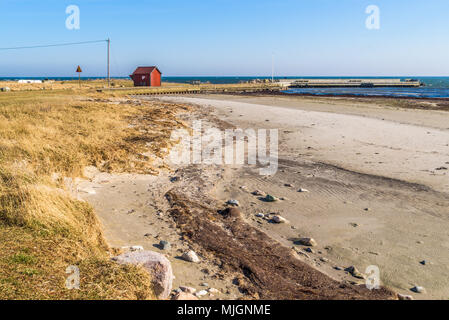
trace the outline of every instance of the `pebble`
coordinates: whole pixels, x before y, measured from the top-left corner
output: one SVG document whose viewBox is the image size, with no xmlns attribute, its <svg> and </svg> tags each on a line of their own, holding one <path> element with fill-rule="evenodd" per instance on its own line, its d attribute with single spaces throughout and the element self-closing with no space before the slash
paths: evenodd
<svg viewBox="0 0 449 320">
<path fill-rule="evenodd" d="M 208 291 L 204 290 L 202 290 L 200 291 L 196 293 L 195 292 L 195 296 L 200 297 L 204 296 L 208 294 Z"/>
<path fill-rule="evenodd" d="M 274 215 L 276 216 L 273 216 L 272 221 L 278 224 L 287 223 L 289 222 L 284 218 L 278 215 Z"/>
<path fill-rule="evenodd" d="M 310 191 L 309 190 L 302 188 L 301 187 L 298 191 L 298 192 L 302 193 L 306 193 Z"/>
<path fill-rule="evenodd" d="M 411 288 L 411 291 L 416 292 L 414 293 L 424 294 L 426 293 L 426 289 L 424 287 L 418 286 L 414 286 L 416 287 Z"/>
<path fill-rule="evenodd" d="M 131 246 L 130 249 L 130 251 L 134 252 L 137 251 L 142 251 L 145 249 L 141 246 Z"/>
<path fill-rule="evenodd" d="M 199 285 L 203 287 L 207 287 L 210 285 L 208 283 L 204 282 Z"/>
<path fill-rule="evenodd" d="M 214 288 L 210 288 L 208 291 L 209 291 L 209 293 L 216 294 L 220 293 L 218 292 L 220 291 Z"/>
<path fill-rule="evenodd" d="M 167 250 L 171 249 L 171 245 L 168 241 L 162 240 L 161 240 L 159 244 L 159 247 L 163 250 Z"/>
<path fill-rule="evenodd" d="M 338 266 L 334 266 L 334 269 L 338 271 L 340 271 L 344 269 Z"/>
<path fill-rule="evenodd" d="M 426 262 L 428 261 L 424 260 L 420 262 L 420 264 L 425 265 L 428 263 Z"/>
<path fill-rule="evenodd" d="M 302 245 L 306 246 L 313 247 L 317 246 L 317 242 L 312 238 L 300 238 L 298 242 Z"/>
<path fill-rule="evenodd" d="M 412 296 L 410 295 L 397 294 L 399 300 L 414 300 Z"/>
<path fill-rule="evenodd" d="M 196 292 L 197 290 L 195 288 L 183 286 L 182 287 L 181 285 L 179 289 L 184 292 L 192 294 Z"/>
<path fill-rule="evenodd" d="M 237 200 L 231 199 L 232 200 L 228 200 L 227 203 L 229 205 L 235 206 L 237 207 L 239 206 L 239 202 Z"/>
<path fill-rule="evenodd" d="M 291 184 L 284 184 L 285 187 L 289 187 L 293 188 L 294 186 Z"/>
<path fill-rule="evenodd" d="M 305 248 L 304 250 L 309 253 L 314 253 L 314 250 L 311 248 Z"/>
<path fill-rule="evenodd" d="M 344 270 L 348 272 L 354 277 L 360 279 L 365 279 L 365 276 L 361 273 L 358 270 L 355 266 L 351 266 L 347 268 Z"/>
<path fill-rule="evenodd" d="M 200 262 L 200 260 L 196 253 L 193 251 L 190 251 L 186 252 L 180 257 L 184 260 L 189 262 L 198 263 Z"/>
<path fill-rule="evenodd" d="M 88 195 L 95 195 L 96 193 L 96 192 L 93 188 L 87 187 L 78 187 L 78 192 L 90 194 Z"/>
<path fill-rule="evenodd" d="M 172 300 L 185 301 L 190 301 L 197 300 L 199 299 L 195 296 L 189 293 L 179 292 L 172 298 Z"/>
<path fill-rule="evenodd" d="M 268 194 L 264 199 L 266 202 L 276 202 L 278 199 L 277 198 L 273 196 Z"/>
<path fill-rule="evenodd" d="M 265 193 L 259 190 L 254 190 L 256 191 L 252 192 L 253 195 L 258 196 L 265 196 Z"/>
<path fill-rule="evenodd" d="M 265 217 L 265 214 L 261 213 L 257 213 L 256 216 L 256 217 L 263 218 Z"/>
</svg>

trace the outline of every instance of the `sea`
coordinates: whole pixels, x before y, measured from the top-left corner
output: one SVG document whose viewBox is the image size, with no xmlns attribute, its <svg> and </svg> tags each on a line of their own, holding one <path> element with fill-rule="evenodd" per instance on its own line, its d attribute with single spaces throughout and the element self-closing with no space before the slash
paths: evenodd
<svg viewBox="0 0 449 320">
<path fill-rule="evenodd" d="M 296 76 L 292 77 L 274 77 L 279 80 L 288 79 L 347 79 L 355 78 L 362 79 L 368 78 L 383 79 L 416 79 L 422 82 L 425 86 L 414 88 L 390 88 L 386 87 L 378 88 L 297 88 L 284 91 L 287 93 L 304 94 L 308 94 L 321 96 L 330 95 L 379 96 L 403 97 L 422 98 L 449 98 L 449 77 L 421 77 L 417 76 L 397 77 L 313 77 Z M 214 77 L 208 77 L 201 76 L 197 77 L 163 77 L 163 81 L 178 83 L 190 83 L 193 81 L 200 81 L 204 83 L 219 84 L 234 84 L 256 79 L 266 79 L 272 78 L 267 76 L 263 77 L 250 77 L 246 76 L 238 77 L 222 77 L 218 76 Z M 44 78 L 40 77 L 0 77 L 0 80 L 18 80 L 22 79 L 39 80 L 53 80 L 60 81 L 77 80 L 77 77 L 48 77 Z M 104 77 L 83 77 L 82 80 L 105 79 Z M 112 79 L 129 79 L 126 77 L 115 77 Z"/>
</svg>

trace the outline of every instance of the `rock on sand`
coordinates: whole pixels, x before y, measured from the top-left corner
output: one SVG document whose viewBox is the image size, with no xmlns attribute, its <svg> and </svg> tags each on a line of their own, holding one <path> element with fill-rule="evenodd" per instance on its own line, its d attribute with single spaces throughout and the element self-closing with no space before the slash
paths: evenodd
<svg viewBox="0 0 449 320">
<path fill-rule="evenodd" d="M 201 261 L 195 252 L 191 250 L 191 251 L 186 252 L 180 257 L 184 260 L 189 262 L 198 263 Z"/>
<path fill-rule="evenodd" d="M 302 238 L 298 240 L 299 244 L 306 246 L 313 247 L 317 246 L 317 242 L 312 238 Z"/>
<path fill-rule="evenodd" d="M 278 215 L 274 215 L 276 216 L 273 216 L 272 221 L 278 224 L 288 223 L 287 219 L 284 218 Z"/>
<path fill-rule="evenodd" d="M 199 299 L 195 296 L 189 293 L 184 292 L 180 292 L 176 294 L 172 299 L 173 300 L 184 301 L 197 300 Z"/>
</svg>

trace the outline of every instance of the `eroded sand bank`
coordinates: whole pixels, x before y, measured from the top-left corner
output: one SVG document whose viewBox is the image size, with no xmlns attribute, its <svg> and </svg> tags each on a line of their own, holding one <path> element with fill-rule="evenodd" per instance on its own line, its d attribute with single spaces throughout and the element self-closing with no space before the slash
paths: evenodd
<svg viewBox="0 0 449 320">
<path fill-rule="evenodd" d="M 379 266 L 383 283 L 401 293 L 410 294 L 410 288 L 418 285 L 427 288 L 427 294 L 415 295 L 416 298 L 448 298 L 449 284 L 447 276 L 449 269 L 448 194 L 449 178 L 447 169 L 449 160 L 449 131 L 446 127 L 449 119 L 449 113 L 434 111 L 404 110 L 374 105 L 363 105 L 342 101 L 332 101 L 297 98 L 208 96 L 204 97 L 171 97 L 166 99 L 212 108 L 214 116 L 239 128 L 278 128 L 280 133 L 279 170 L 275 176 L 268 178 L 261 177 L 256 169 L 249 166 L 234 169 L 236 174 L 221 183 L 214 195 L 222 201 L 232 198 L 239 200 L 247 221 L 286 246 L 292 246 L 292 240 L 301 236 L 313 237 L 320 243 L 314 253 L 305 253 L 304 260 L 335 278 L 343 277 L 342 272 L 336 272 L 334 268 L 354 265 L 363 271 L 370 265 Z M 271 204 L 260 201 L 240 186 L 246 186 L 249 191 L 258 189 L 288 200 Z M 277 212 L 290 221 L 289 225 L 273 225 L 254 216 L 258 213 Z M 309 189 L 311 193 L 297 193 L 299 187 Z"/>
</svg>

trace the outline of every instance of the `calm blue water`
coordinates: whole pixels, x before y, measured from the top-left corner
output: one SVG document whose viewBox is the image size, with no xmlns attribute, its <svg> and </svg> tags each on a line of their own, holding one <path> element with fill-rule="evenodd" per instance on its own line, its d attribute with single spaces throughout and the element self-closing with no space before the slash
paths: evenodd
<svg viewBox="0 0 449 320">
<path fill-rule="evenodd" d="M 321 95 L 347 95 L 370 96 L 412 97 L 435 98 L 449 98 L 449 77 L 305 77 L 297 76 L 295 77 L 277 77 L 274 79 L 293 79 L 297 78 L 314 79 L 318 78 L 333 79 L 368 78 L 389 79 L 387 78 L 417 79 L 424 83 L 426 87 L 412 88 L 302 88 L 287 90 L 286 93 L 299 93 Z M 242 81 L 247 81 L 253 79 L 265 79 L 268 77 L 164 77 L 164 81 L 188 83 L 194 80 L 200 80 L 203 82 L 209 82 L 213 84 L 238 83 Z"/>
<path fill-rule="evenodd" d="M 299 88 L 286 91 L 288 93 L 312 94 L 317 95 L 347 95 L 370 96 L 383 96 L 406 97 L 441 98 L 449 98 L 449 77 L 413 77 L 413 76 L 401 78 L 402 77 L 307 77 L 298 76 L 294 77 L 277 77 L 274 79 L 293 79 L 298 78 L 313 79 L 317 78 L 334 79 L 363 78 L 376 78 L 380 79 L 397 78 L 405 79 L 411 78 L 420 80 L 426 86 L 417 88 Z M 199 80 L 202 82 L 209 82 L 213 84 L 232 84 L 255 79 L 265 79 L 270 77 L 163 77 L 163 81 L 181 83 L 189 83 L 194 80 Z M 76 80 L 76 77 L 54 77 L 50 78 L 30 77 L 26 77 L 16 78 L 12 77 L 2 78 L 0 76 L 0 80 L 34 79 L 39 80 L 47 79 L 60 81 L 67 80 Z M 101 77 L 85 77 L 81 79 L 105 79 Z M 125 77 L 115 78 L 116 79 L 129 79 Z"/>
<path fill-rule="evenodd" d="M 285 91 L 288 93 L 311 94 L 316 95 L 344 95 L 367 96 L 383 96 L 402 97 L 425 98 L 449 98 L 449 77 L 409 77 L 405 78 L 397 77 L 377 77 L 380 79 L 396 78 L 407 79 L 413 78 L 418 80 L 425 84 L 425 87 L 411 88 L 335 88 L 297 88 Z M 346 77 L 339 77 L 344 79 Z"/>
</svg>

